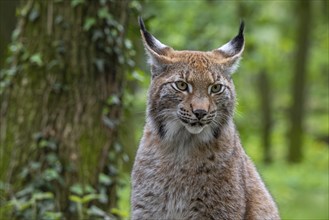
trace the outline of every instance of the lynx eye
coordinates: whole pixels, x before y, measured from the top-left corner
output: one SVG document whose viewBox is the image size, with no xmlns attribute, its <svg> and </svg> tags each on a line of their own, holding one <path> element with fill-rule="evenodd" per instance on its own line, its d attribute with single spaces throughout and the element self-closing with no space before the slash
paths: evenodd
<svg viewBox="0 0 329 220">
<path fill-rule="evenodd" d="M 214 94 L 218 94 L 223 92 L 225 87 L 221 84 L 214 84 L 216 85 L 212 85 L 210 89 L 210 92 Z"/>
<path fill-rule="evenodd" d="M 188 84 L 183 81 L 177 81 L 173 84 L 176 85 L 174 87 L 178 90 L 183 91 L 187 91 L 188 89 Z"/>
</svg>

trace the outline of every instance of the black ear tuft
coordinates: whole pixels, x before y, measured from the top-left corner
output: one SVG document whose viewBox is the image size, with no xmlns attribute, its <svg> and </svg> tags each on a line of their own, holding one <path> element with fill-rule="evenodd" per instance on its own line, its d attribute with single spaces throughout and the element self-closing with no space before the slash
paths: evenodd
<svg viewBox="0 0 329 220">
<path fill-rule="evenodd" d="M 242 35 L 243 37 L 244 29 L 245 23 L 244 25 L 244 20 L 241 20 L 240 25 L 239 31 L 239 35 Z"/>
<path fill-rule="evenodd" d="M 144 39 L 147 45 L 156 52 L 160 52 L 157 49 L 157 48 L 154 41 L 154 37 L 146 30 L 144 22 L 141 16 L 139 16 L 138 19 L 141 31 Z"/>
<path fill-rule="evenodd" d="M 242 48 L 244 44 L 244 27 L 245 25 L 243 19 L 240 24 L 239 31 L 238 35 L 232 39 L 231 43 L 233 48 L 234 48 L 234 51 L 240 51 Z"/>
<path fill-rule="evenodd" d="M 163 44 L 159 41 L 151 34 L 146 30 L 145 25 L 142 18 L 139 15 L 138 19 L 142 36 L 143 36 L 144 42 L 149 48 L 159 55 L 163 55 L 164 53 L 163 49 L 168 46 Z"/>
<path fill-rule="evenodd" d="M 145 25 L 141 16 L 140 17 L 139 15 L 138 20 L 140 27 L 140 28 L 143 32 L 147 32 L 146 31 Z"/>
</svg>

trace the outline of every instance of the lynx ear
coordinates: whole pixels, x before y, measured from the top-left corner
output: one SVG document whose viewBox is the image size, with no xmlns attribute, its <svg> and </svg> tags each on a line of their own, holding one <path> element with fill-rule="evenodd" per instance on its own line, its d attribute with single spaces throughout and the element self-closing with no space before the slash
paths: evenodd
<svg viewBox="0 0 329 220">
<path fill-rule="evenodd" d="M 173 49 L 163 44 L 147 31 L 144 24 L 143 20 L 140 16 L 139 19 L 140 31 L 142 36 L 146 51 L 149 56 L 149 62 L 153 69 L 153 66 L 158 67 L 159 67 L 164 64 L 166 64 L 170 62 L 169 54 L 173 51 Z"/>
<path fill-rule="evenodd" d="M 230 41 L 214 51 L 214 53 L 219 53 L 224 60 L 225 60 L 224 64 L 228 73 L 231 74 L 237 69 L 240 58 L 244 49 L 244 23 L 245 22 L 241 21 L 238 35 L 236 36 L 231 40 Z"/>
</svg>

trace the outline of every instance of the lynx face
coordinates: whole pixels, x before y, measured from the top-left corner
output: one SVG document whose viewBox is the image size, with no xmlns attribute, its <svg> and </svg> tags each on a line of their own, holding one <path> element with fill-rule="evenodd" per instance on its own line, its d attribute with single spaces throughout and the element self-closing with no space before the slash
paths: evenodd
<svg viewBox="0 0 329 220">
<path fill-rule="evenodd" d="M 235 93 L 231 75 L 236 68 L 239 59 L 243 49 L 243 24 L 241 24 L 239 35 L 228 43 L 216 50 L 210 52 L 190 51 L 176 51 L 169 47 L 163 44 L 146 31 L 142 20 L 140 20 L 141 30 L 146 50 L 149 55 L 152 75 L 152 82 L 149 90 L 148 105 L 148 115 L 152 123 L 157 130 L 160 137 L 169 140 L 196 140 L 205 142 L 217 137 L 222 129 L 233 115 L 235 99 Z"/>
</svg>

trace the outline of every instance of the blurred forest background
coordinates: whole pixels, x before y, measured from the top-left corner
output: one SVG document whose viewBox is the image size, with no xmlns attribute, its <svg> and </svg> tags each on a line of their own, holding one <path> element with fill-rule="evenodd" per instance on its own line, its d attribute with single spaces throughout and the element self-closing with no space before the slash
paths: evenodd
<svg viewBox="0 0 329 220">
<path fill-rule="evenodd" d="M 236 35 L 241 18 L 246 22 L 246 47 L 240 67 L 234 77 L 238 98 L 235 120 L 245 149 L 254 161 L 277 202 L 283 219 L 328 219 L 328 168 L 329 130 L 328 13 L 328 0 L 298 1 L 239 1 L 205 0 L 160 1 L 112 0 L 0 0 L 0 196 L 0 219 L 129 219 L 130 172 L 144 124 L 146 94 L 150 77 L 137 23 L 137 16 L 142 15 L 150 32 L 164 43 L 176 49 L 209 50 L 217 48 Z"/>
</svg>

